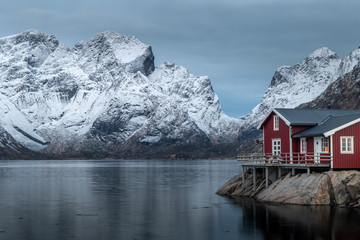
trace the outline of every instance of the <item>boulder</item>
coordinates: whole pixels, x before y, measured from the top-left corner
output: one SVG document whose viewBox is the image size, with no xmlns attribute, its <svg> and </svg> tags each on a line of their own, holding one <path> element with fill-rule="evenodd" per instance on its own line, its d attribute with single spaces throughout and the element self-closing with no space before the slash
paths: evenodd
<svg viewBox="0 0 360 240">
<path fill-rule="evenodd" d="M 233 193 L 241 184 L 242 175 L 241 174 L 233 177 L 223 185 L 217 190 L 216 194 L 223 195 L 227 195 Z"/>
<path fill-rule="evenodd" d="M 316 173 L 309 176 L 306 174 L 298 174 L 292 177 L 290 173 L 284 177 L 277 180 L 271 185 L 266 189 L 265 189 L 259 194 L 255 197 L 259 200 L 267 202 L 282 203 L 298 204 L 309 205 L 327 205 L 331 204 L 332 200 L 331 189 L 331 183 L 328 176 L 325 174 L 320 174 Z"/>
<path fill-rule="evenodd" d="M 348 182 L 346 185 L 346 189 L 351 199 L 352 200 L 357 201 L 355 200 L 360 199 L 360 174 L 354 174 L 350 177 L 352 177 Z"/>
<path fill-rule="evenodd" d="M 346 205 L 349 201 L 350 200 L 349 195 L 347 192 L 346 186 L 344 183 L 348 177 L 352 174 L 352 171 L 342 171 L 340 172 L 330 171 L 326 173 L 329 177 L 333 188 L 335 201 L 337 205 Z"/>
</svg>

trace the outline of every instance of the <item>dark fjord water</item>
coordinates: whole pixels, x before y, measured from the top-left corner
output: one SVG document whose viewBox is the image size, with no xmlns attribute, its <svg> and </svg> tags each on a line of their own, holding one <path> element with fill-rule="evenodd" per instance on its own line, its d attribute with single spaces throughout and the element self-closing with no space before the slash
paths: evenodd
<svg viewBox="0 0 360 240">
<path fill-rule="evenodd" d="M 355 209 L 320 207 L 266 205 L 247 199 L 233 200 L 214 194 L 217 189 L 231 177 L 238 173 L 238 166 L 234 160 L 164 161 L 157 160 L 137 161 L 0 161 L 0 239 L 12 240 L 67 239 L 105 240 L 126 239 L 198 239 L 330 239 L 360 239 L 360 211 Z"/>
</svg>

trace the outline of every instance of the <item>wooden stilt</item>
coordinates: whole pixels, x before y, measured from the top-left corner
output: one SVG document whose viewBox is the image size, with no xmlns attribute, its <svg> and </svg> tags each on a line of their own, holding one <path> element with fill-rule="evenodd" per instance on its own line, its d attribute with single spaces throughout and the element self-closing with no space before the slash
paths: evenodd
<svg viewBox="0 0 360 240">
<path fill-rule="evenodd" d="M 253 189 L 255 192 L 256 188 L 256 169 L 257 168 L 253 167 Z"/>
<path fill-rule="evenodd" d="M 269 176 L 268 167 L 266 167 L 265 170 L 266 186 L 267 189 L 268 187 L 269 180 L 268 182 L 269 179 Z"/>
<path fill-rule="evenodd" d="M 281 168 L 278 168 L 278 178 L 281 178 Z"/>
<path fill-rule="evenodd" d="M 311 175 L 310 174 L 310 168 L 307 168 L 307 176 Z"/>
<path fill-rule="evenodd" d="M 242 167 L 243 168 L 242 175 L 242 188 L 244 191 L 245 187 L 245 169 L 246 168 Z"/>
<path fill-rule="evenodd" d="M 292 176 L 296 175 L 295 174 L 295 168 L 292 168 L 291 172 L 292 170 L 291 175 Z"/>
<path fill-rule="evenodd" d="M 278 178 L 281 178 L 281 171 L 282 173 L 280 166 L 278 169 Z"/>
</svg>

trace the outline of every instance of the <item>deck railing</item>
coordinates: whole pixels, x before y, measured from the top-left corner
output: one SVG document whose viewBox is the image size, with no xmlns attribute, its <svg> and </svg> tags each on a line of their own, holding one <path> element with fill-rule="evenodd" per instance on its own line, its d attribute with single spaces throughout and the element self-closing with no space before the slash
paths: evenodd
<svg viewBox="0 0 360 240">
<path fill-rule="evenodd" d="M 281 153 L 281 155 L 264 154 L 256 153 L 246 153 L 244 154 L 238 154 L 237 158 L 240 164 L 256 164 L 277 165 L 290 164 L 313 165 L 330 165 L 332 161 L 332 157 L 330 154 L 316 153 Z"/>
</svg>

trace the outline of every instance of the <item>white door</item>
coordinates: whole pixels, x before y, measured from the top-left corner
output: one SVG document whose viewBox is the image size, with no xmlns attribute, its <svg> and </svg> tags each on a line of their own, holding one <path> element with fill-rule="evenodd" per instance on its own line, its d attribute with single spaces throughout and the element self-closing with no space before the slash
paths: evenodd
<svg viewBox="0 0 360 240">
<path fill-rule="evenodd" d="M 315 137 L 314 140 L 314 163 L 319 164 L 320 162 L 321 145 L 321 137 Z"/>
<path fill-rule="evenodd" d="M 281 153 L 281 139 L 272 139 L 272 154 L 275 155 L 280 155 Z"/>
</svg>

